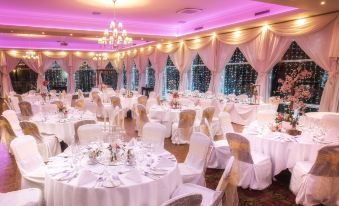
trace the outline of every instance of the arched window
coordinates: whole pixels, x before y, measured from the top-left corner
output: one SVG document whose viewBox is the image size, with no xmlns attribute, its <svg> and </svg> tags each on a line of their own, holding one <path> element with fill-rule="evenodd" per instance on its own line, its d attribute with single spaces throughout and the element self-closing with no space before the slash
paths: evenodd
<svg viewBox="0 0 339 206">
<path fill-rule="evenodd" d="M 208 90 L 211 78 L 211 73 L 209 69 L 205 65 L 198 53 L 192 63 L 190 71 L 189 70 L 187 77 L 189 85 L 190 83 L 190 88 L 192 91 L 197 90 L 198 90 L 201 92 L 205 92 Z"/>
<path fill-rule="evenodd" d="M 272 71 L 271 78 L 272 83 L 271 86 L 271 96 L 283 96 L 278 90 L 279 85 L 278 80 L 281 79 L 285 79 L 286 75 L 290 74 L 294 71 L 300 66 L 305 69 L 312 72 L 313 76 L 305 80 L 303 80 L 302 84 L 309 85 L 312 95 L 312 97 L 306 101 L 308 111 L 317 111 L 320 103 L 321 98 L 325 84 L 327 80 L 328 75 L 326 71 L 316 64 L 299 46 L 294 40 L 284 55 L 281 61 L 275 65 Z"/>
<path fill-rule="evenodd" d="M 131 72 L 131 84 L 130 82 L 131 86 L 131 90 L 138 90 L 139 84 L 139 72 L 136 67 L 135 63 L 134 62 Z"/>
<path fill-rule="evenodd" d="M 162 74 L 162 87 L 161 92 L 162 90 L 161 96 L 164 97 L 167 93 L 172 91 L 173 90 L 178 90 L 179 88 L 180 75 L 179 72 L 173 63 L 170 57 L 168 56 L 166 64 L 165 69 Z"/>
<path fill-rule="evenodd" d="M 28 92 L 30 90 L 36 90 L 37 88 L 37 80 L 38 74 L 31 69 L 21 60 L 20 60 L 17 66 L 9 73 L 13 89 L 16 93 L 21 94 Z"/>
<path fill-rule="evenodd" d="M 68 75 L 66 71 L 65 72 L 55 60 L 50 67 L 45 73 L 45 81 L 46 79 L 49 83 L 48 88 L 50 90 L 56 90 L 58 91 L 67 90 L 67 79 Z"/>
<path fill-rule="evenodd" d="M 147 66 L 145 70 L 145 86 L 150 88 L 154 88 L 155 84 L 155 72 L 149 59 L 148 62 Z"/>
<path fill-rule="evenodd" d="M 114 90 L 117 89 L 118 75 L 117 71 L 116 71 L 110 61 L 106 66 L 104 70 L 101 70 L 101 77 L 104 84 L 108 86 L 113 88 Z"/>
<path fill-rule="evenodd" d="M 127 89 L 127 73 L 126 69 L 125 64 L 123 64 L 122 77 L 122 83 L 121 87 Z"/>
<path fill-rule="evenodd" d="M 83 62 L 79 68 L 80 69 L 75 72 L 75 80 L 76 90 L 80 89 L 84 92 L 90 92 L 93 87 L 95 86 L 96 82 L 96 75 L 95 70 L 92 69 L 87 62 Z"/>
<path fill-rule="evenodd" d="M 237 95 L 246 93 L 246 94 L 250 92 L 250 88 L 251 84 L 255 84 L 256 79 L 257 77 L 257 73 L 253 68 L 247 61 L 245 57 L 239 49 L 240 48 L 236 48 L 236 49 L 230 60 L 225 66 L 224 75 L 222 80 L 224 84 L 223 91 L 224 89 L 224 94 L 235 94 Z"/>
</svg>

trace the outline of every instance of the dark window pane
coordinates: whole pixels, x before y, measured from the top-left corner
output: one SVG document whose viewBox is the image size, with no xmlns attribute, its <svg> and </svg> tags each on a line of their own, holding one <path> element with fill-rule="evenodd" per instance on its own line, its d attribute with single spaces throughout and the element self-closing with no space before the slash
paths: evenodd
<svg viewBox="0 0 339 206">
<path fill-rule="evenodd" d="M 154 88 L 155 84 L 155 73 L 154 69 L 153 69 L 150 61 L 148 59 L 148 64 L 146 69 L 145 72 L 145 86 L 152 88 Z"/>
<path fill-rule="evenodd" d="M 117 88 L 118 76 L 118 75 L 117 71 L 116 71 L 110 61 L 106 66 L 104 70 L 101 71 L 101 77 L 104 84 L 115 89 Z"/>
<path fill-rule="evenodd" d="M 56 90 L 58 91 L 67 90 L 67 72 L 64 71 L 56 61 L 54 62 L 53 62 L 51 66 L 45 73 L 45 81 L 46 79 L 49 83 L 48 88 L 50 90 Z"/>
<path fill-rule="evenodd" d="M 134 62 L 131 72 L 131 90 L 138 90 L 139 84 L 139 72 L 136 67 L 135 63 Z"/>
<path fill-rule="evenodd" d="M 37 88 L 37 80 L 38 74 L 31 69 L 21 60 L 20 60 L 17 66 L 11 71 L 9 75 L 10 75 L 11 82 L 13 89 L 16 93 L 21 94 L 28 92 L 30 90 L 36 90 Z"/>
<path fill-rule="evenodd" d="M 205 92 L 208 90 L 210 82 L 211 77 L 211 73 L 209 69 L 205 66 L 200 56 L 198 54 L 193 61 L 192 68 L 192 90 L 198 90 L 201 92 Z"/>
<path fill-rule="evenodd" d="M 80 89 L 84 92 L 89 92 L 96 84 L 96 74 L 94 70 L 89 66 L 87 62 L 83 62 L 80 67 L 75 73 L 75 78 L 76 90 Z"/>
</svg>

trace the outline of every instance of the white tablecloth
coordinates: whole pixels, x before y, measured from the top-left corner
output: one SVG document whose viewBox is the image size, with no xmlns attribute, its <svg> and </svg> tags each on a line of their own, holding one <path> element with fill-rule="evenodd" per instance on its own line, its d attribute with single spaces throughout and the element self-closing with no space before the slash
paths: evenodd
<svg viewBox="0 0 339 206">
<path fill-rule="evenodd" d="M 253 122 L 249 127 L 244 129 L 243 134 L 250 142 L 250 146 L 252 150 L 263 153 L 271 158 L 273 169 L 273 174 L 276 175 L 282 171 L 286 169 L 292 169 L 298 161 L 315 161 L 318 151 L 326 144 L 317 143 L 312 140 L 312 135 L 306 132 L 302 133 L 302 135 L 297 138 L 284 133 L 272 132 L 267 129 L 263 131 L 257 123 L 258 122 Z"/>
<path fill-rule="evenodd" d="M 53 174 L 53 167 L 48 167 L 45 182 L 45 197 L 46 205 L 51 206 L 92 206 L 96 205 L 105 206 L 110 206 L 114 205 L 121 206 L 158 206 L 170 198 L 171 195 L 174 191 L 182 182 L 177 163 L 171 156 L 172 165 L 167 168 L 167 173 L 158 179 L 156 179 L 143 175 L 140 170 L 141 178 L 141 182 L 136 182 L 126 177 L 133 169 L 124 165 L 114 166 L 107 166 L 106 170 L 120 179 L 122 185 L 112 188 L 98 187 L 95 180 L 79 186 L 77 183 L 80 175 L 69 181 L 61 181 L 51 174 Z M 104 166 L 100 164 L 92 165 L 87 165 L 86 161 L 83 161 L 80 171 L 85 169 L 90 171 L 98 177 Z M 170 154 L 165 152 L 163 158 L 168 158 Z M 53 162 L 48 165 L 53 165 Z"/>
<path fill-rule="evenodd" d="M 308 112 L 310 113 L 305 113 L 306 116 L 314 119 L 320 119 L 318 120 L 322 119 L 325 115 L 338 115 L 339 117 L 339 113 L 331 112 Z"/>
<path fill-rule="evenodd" d="M 74 139 L 75 130 L 74 129 L 74 124 L 78 121 L 87 119 L 91 119 L 96 120 L 95 115 L 95 114 L 88 112 L 83 113 L 74 111 L 72 111 L 68 114 L 68 118 L 64 119 L 62 117 L 61 119 L 59 114 L 50 114 L 45 116 L 40 113 L 36 115 L 35 115 L 29 120 L 35 123 L 38 127 L 41 133 L 55 134 L 58 138 L 59 140 L 63 140 L 66 144 L 70 145 L 73 143 Z"/>
<path fill-rule="evenodd" d="M 242 125 L 247 125 L 256 120 L 256 116 L 257 110 L 258 105 L 253 105 L 237 103 L 226 103 L 225 106 L 227 106 L 229 108 L 229 112 L 231 116 L 231 121 L 234 123 Z"/>
<path fill-rule="evenodd" d="M 186 109 L 192 109 L 196 111 L 196 120 L 199 119 L 201 119 L 202 114 L 202 110 L 201 107 L 188 108 L 176 109 L 172 109 L 166 106 L 154 106 L 150 109 L 149 113 L 149 117 L 155 119 L 160 120 L 163 122 L 173 122 L 171 123 L 178 122 L 179 120 L 179 116 L 180 112 Z"/>
</svg>

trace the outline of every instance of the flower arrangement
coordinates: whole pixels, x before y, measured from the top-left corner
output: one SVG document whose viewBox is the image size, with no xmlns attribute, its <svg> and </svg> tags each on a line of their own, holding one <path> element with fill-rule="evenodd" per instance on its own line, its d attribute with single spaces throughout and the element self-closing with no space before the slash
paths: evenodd
<svg viewBox="0 0 339 206">
<path fill-rule="evenodd" d="M 96 162 L 97 157 L 103 152 L 98 148 L 94 148 L 96 149 L 90 149 L 88 153 L 88 157 L 91 164 L 97 163 Z"/>
<path fill-rule="evenodd" d="M 180 108 L 179 95 L 180 94 L 176 91 L 173 91 L 172 94 L 172 98 L 170 102 L 170 106 L 174 109 L 176 109 Z"/>
<path fill-rule="evenodd" d="M 63 104 L 59 104 L 57 105 L 58 109 L 58 112 L 64 115 L 62 116 L 65 118 L 67 118 L 68 112 L 68 111 L 67 107 Z"/>
<path fill-rule="evenodd" d="M 43 86 L 47 87 L 49 83 L 47 80 L 45 80 L 42 82 Z"/>
<path fill-rule="evenodd" d="M 120 148 L 120 147 L 117 143 L 113 143 L 108 146 L 109 153 L 110 151 L 109 161 L 112 162 L 116 162 L 118 160 L 118 156 Z"/>
<path fill-rule="evenodd" d="M 285 79 L 279 79 L 278 82 L 282 85 L 277 90 L 283 95 L 283 101 L 288 103 L 288 109 L 283 120 L 289 122 L 294 130 L 295 130 L 297 123 L 298 125 L 299 115 L 304 113 L 305 105 L 304 101 L 309 99 L 312 95 L 310 89 L 308 85 L 303 84 L 303 81 L 308 79 L 312 77 L 313 73 L 304 68 L 300 66 L 289 75 L 286 75 Z"/>
</svg>

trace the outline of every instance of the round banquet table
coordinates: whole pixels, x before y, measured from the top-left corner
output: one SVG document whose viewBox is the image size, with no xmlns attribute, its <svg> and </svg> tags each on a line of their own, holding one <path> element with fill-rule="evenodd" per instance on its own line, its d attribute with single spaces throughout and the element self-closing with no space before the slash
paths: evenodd
<svg viewBox="0 0 339 206">
<path fill-rule="evenodd" d="M 59 140 L 63 140 L 66 144 L 70 145 L 73 143 L 75 134 L 74 125 L 77 122 L 81 120 L 96 120 L 95 114 L 92 113 L 88 111 L 84 112 L 82 112 L 74 110 L 70 110 L 67 118 L 64 118 L 60 117 L 60 114 L 45 114 L 39 113 L 30 118 L 30 121 L 34 122 L 38 127 L 41 133 L 54 134 L 58 137 Z"/>
<path fill-rule="evenodd" d="M 252 122 L 256 120 L 257 109 L 258 105 L 254 105 L 238 103 L 225 103 L 224 105 L 224 109 L 226 107 L 229 112 L 231 117 L 231 121 L 234 123 L 242 125 L 248 125 Z"/>
<path fill-rule="evenodd" d="M 273 174 L 276 175 L 282 171 L 286 169 L 292 169 L 298 161 L 315 161 L 317 156 L 318 151 L 327 144 L 318 141 L 314 141 L 311 134 L 307 132 L 302 132 L 304 133 L 296 138 L 285 133 L 277 132 L 271 132 L 268 127 L 264 128 L 263 126 L 257 124 L 257 122 L 253 122 L 250 126 L 244 129 L 243 134 L 249 141 L 250 143 L 251 150 L 257 151 L 270 157 L 272 162 L 272 166 Z"/>
<path fill-rule="evenodd" d="M 186 109 L 192 109 L 196 111 L 196 119 L 200 119 L 202 115 L 202 111 L 201 107 L 198 106 L 193 108 L 185 108 L 185 107 L 181 109 L 173 109 L 167 106 L 154 106 L 150 108 L 149 115 L 151 118 L 159 120 L 163 122 L 173 122 L 171 123 L 178 122 L 179 120 L 179 116 L 180 112 Z"/>
<path fill-rule="evenodd" d="M 304 114 L 307 115 L 305 116 L 315 119 L 319 119 L 317 120 L 323 119 L 324 116 L 329 115 L 335 115 L 339 116 L 339 113 L 331 112 L 309 112 Z"/>
<path fill-rule="evenodd" d="M 52 159 L 47 166 L 47 170 L 45 180 L 45 197 L 46 205 L 51 206 L 91 206 L 95 205 L 106 206 L 116 205 L 137 206 L 158 206 L 169 199 L 174 190 L 182 183 L 182 181 L 175 157 L 167 151 L 157 155 L 153 153 L 150 158 L 154 160 L 151 168 L 161 168 L 166 172 L 160 175 L 145 175 L 144 170 L 141 166 L 135 167 L 127 166 L 123 164 L 115 166 L 105 166 L 99 163 L 94 165 L 88 165 L 86 155 L 82 160 L 78 172 L 72 173 L 68 178 L 62 168 L 66 168 L 72 158 L 67 156 L 63 153 Z M 110 184 L 99 182 L 100 177 L 110 181 Z M 160 163 L 163 159 L 166 164 Z M 158 164 L 160 166 L 153 166 Z M 135 178 L 137 176 L 140 178 Z"/>
</svg>

